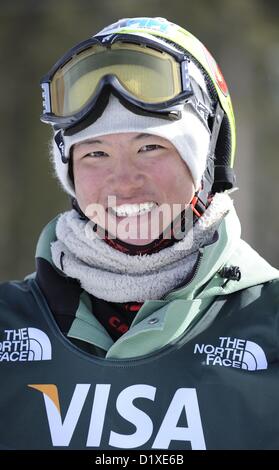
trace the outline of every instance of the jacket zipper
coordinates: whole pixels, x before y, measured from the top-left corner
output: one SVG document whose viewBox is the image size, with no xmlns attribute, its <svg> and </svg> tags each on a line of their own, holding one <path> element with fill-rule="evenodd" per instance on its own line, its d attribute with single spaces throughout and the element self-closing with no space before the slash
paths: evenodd
<svg viewBox="0 0 279 470">
<path fill-rule="evenodd" d="M 192 276 L 181 288 L 176 289 L 176 288 L 164 295 L 161 300 L 165 300 L 167 296 L 175 292 L 175 293 L 179 293 L 181 291 L 191 283 L 194 279 L 195 278 L 200 267 L 201 262 L 203 257 L 203 253 L 201 252 L 199 252 L 198 260 Z"/>
</svg>

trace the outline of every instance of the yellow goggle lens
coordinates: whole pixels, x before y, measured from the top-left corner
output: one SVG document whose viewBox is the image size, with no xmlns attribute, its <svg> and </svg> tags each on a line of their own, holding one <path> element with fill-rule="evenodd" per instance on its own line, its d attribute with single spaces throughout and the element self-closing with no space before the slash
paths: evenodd
<svg viewBox="0 0 279 470">
<path fill-rule="evenodd" d="M 70 116 L 81 110 L 94 95 L 101 79 L 107 75 L 115 76 L 124 89 L 140 101 L 151 104 L 167 101 L 173 98 L 181 92 L 180 66 L 172 56 L 165 52 L 157 51 L 147 47 L 137 45 L 121 43 L 115 43 L 109 48 L 96 45 L 76 55 L 54 74 L 51 84 L 51 94 L 52 112 L 58 116 Z"/>
</svg>

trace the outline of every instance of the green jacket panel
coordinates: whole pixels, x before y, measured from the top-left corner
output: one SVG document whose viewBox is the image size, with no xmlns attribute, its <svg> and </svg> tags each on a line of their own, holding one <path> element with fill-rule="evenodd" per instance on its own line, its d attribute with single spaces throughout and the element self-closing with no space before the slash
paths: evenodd
<svg viewBox="0 0 279 470">
<path fill-rule="evenodd" d="M 30 279 L 22 283 L 9 283 L 1 286 L 0 355 L 0 412 L 2 424 L 0 431 L 0 447 L 4 449 L 184 449 L 279 449 L 279 417 L 278 394 L 279 368 L 278 313 L 279 281 L 254 286 L 228 295 L 218 296 L 199 321 L 194 322 L 173 342 L 150 354 L 135 359 L 99 359 L 82 352 L 61 334 L 35 281 Z"/>
</svg>

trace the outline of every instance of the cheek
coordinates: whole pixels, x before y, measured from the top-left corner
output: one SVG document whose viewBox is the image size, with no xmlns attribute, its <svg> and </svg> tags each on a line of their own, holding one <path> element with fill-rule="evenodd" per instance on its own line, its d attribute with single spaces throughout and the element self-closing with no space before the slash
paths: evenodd
<svg viewBox="0 0 279 470">
<path fill-rule="evenodd" d="M 176 180 L 175 181 L 174 186 L 177 192 L 180 196 L 182 200 L 188 203 L 193 198 L 195 191 L 195 189 L 193 181 L 192 176 L 187 167 L 184 167 L 180 174 L 176 176 Z"/>
<path fill-rule="evenodd" d="M 176 162 L 172 162 L 172 164 L 161 167 L 159 173 L 157 177 L 158 184 L 165 194 L 166 199 L 170 202 L 175 203 L 189 203 L 194 195 L 194 185 L 191 174 L 186 165 L 181 161 Z"/>
<path fill-rule="evenodd" d="M 78 202 L 82 210 L 84 211 L 88 205 L 99 201 L 100 193 L 102 186 L 102 176 L 95 171 L 89 168 L 76 165 L 74 167 L 74 172 L 75 190 Z"/>
</svg>

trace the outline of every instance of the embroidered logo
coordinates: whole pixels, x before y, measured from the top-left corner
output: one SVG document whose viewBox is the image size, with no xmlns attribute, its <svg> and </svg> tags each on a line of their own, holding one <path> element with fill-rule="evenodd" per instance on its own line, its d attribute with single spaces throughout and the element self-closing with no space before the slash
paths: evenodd
<svg viewBox="0 0 279 470">
<path fill-rule="evenodd" d="M 52 349 L 50 341 L 47 335 L 43 331 L 36 328 L 28 327 L 30 328 L 12 329 L 4 330 L 4 340 L 0 342 L 0 362 L 34 361 L 51 360 L 52 354 Z"/>
<path fill-rule="evenodd" d="M 268 365 L 265 353 L 261 347 L 254 342 L 237 338 L 225 337 L 219 337 L 220 344 L 216 346 L 211 344 L 195 344 L 194 350 L 194 354 L 200 354 L 205 355 L 204 365 L 216 365 L 243 369 L 251 371 L 267 369 Z"/>
</svg>

